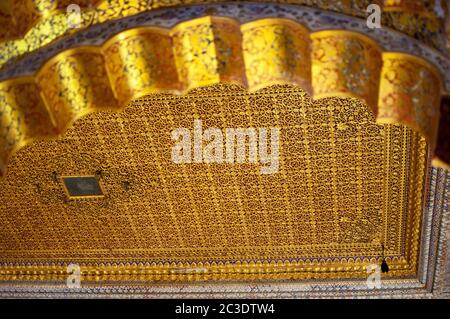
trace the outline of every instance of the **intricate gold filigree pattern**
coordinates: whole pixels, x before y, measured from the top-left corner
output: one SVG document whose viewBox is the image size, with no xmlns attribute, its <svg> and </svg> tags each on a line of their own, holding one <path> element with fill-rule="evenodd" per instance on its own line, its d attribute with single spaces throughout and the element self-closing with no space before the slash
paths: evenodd
<svg viewBox="0 0 450 319">
<path fill-rule="evenodd" d="M 222 82 L 238 83 L 252 90 L 280 82 L 312 89 L 319 98 L 325 96 L 343 96 L 357 97 L 367 102 L 376 114 L 382 109 L 382 119 L 406 124 L 424 134 L 432 147 L 435 143 L 435 136 L 441 86 L 439 75 L 426 63 L 409 55 L 393 53 L 383 54 L 384 65 L 381 70 L 380 52 L 369 38 L 355 33 L 336 31 L 314 33 L 312 45 L 305 41 L 306 29 L 292 22 L 281 19 L 266 19 L 243 24 L 239 29 L 235 20 L 227 18 L 206 17 L 181 24 L 170 30 L 151 28 L 129 30 L 114 37 L 101 48 L 83 47 L 63 52 L 47 62 L 35 77 L 39 89 L 33 99 L 38 102 L 33 108 L 46 106 L 38 112 L 49 115 L 47 119 L 40 122 L 33 120 L 29 124 L 45 127 L 28 130 L 62 132 L 71 122 L 91 111 L 104 108 L 117 109 L 132 99 L 150 93 L 166 91 L 180 93 L 204 85 Z M 23 130 L 27 130 L 23 115 L 29 104 L 15 87 L 15 81 L 22 83 L 23 79 L 0 83 L 7 91 L 0 91 L 0 98 L 17 103 L 11 106 L 0 104 L 1 116 L 5 125 L 0 126 L 0 145 L 12 144 L 0 150 L 1 161 L 6 164 L 13 151 L 25 144 L 25 138 L 9 138 L 24 136 Z M 411 96 L 402 103 L 391 103 L 401 92 L 409 92 Z M 419 74 L 411 74 L 396 65 L 420 70 Z M 405 119 L 403 107 L 414 112 Z M 379 88 L 382 95 L 377 106 L 375 99 Z M 308 84 L 311 67 L 313 74 L 312 85 Z M 13 118 L 17 123 L 10 125 Z M 395 76 L 395 86 L 391 80 Z M 392 65 L 394 59 L 399 62 Z M 9 96 L 13 93 L 19 96 Z"/>
<path fill-rule="evenodd" d="M 338 34 L 332 31 L 317 32 L 313 34 L 313 47 L 312 74 L 314 92 L 316 97 L 331 96 L 342 94 L 352 94 L 366 102 L 371 108 L 376 115 L 377 113 L 377 101 L 380 71 L 382 63 L 381 51 L 377 44 L 371 41 L 367 38 L 351 32 L 341 32 Z"/>
<path fill-rule="evenodd" d="M 185 89 L 189 89 L 222 82 L 234 82 L 238 84 L 245 85 L 245 79 L 241 45 L 242 41 L 239 25 L 236 21 L 228 18 L 207 17 L 186 22 L 180 24 L 172 30 L 172 34 L 174 46 L 175 63 L 177 67 L 180 82 Z"/>
<path fill-rule="evenodd" d="M 101 54 L 87 48 L 73 52 L 68 51 L 64 57 L 50 63 L 37 74 L 36 80 L 40 87 L 44 101 L 47 106 L 50 113 L 52 122 L 59 132 L 63 132 L 74 119 L 90 112 L 90 110 L 115 107 L 116 103 L 111 90 L 104 64 L 104 59 Z"/>
<path fill-rule="evenodd" d="M 0 265 L 0 280 L 66 278 L 66 268 L 61 262 L 82 262 L 83 280 L 224 280 L 330 278 L 366 277 L 365 267 L 380 255 L 380 242 L 384 242 L 391 270 L 387 276 L 410 276 L 416 274 L 426 155 L 426 144 L 419 134 L 401 125 L 376 124 L 369 108 L 356 99 L 330 98 L 312 101 L 304 91 L 290 87 L 276 86 L 250 94 L 235 86 L 217 86 L 195 90 L 183 97 L 161 94 L 146 97 L 132 103 L 121 112 L 99 112 L 80 119 L 64 136 L 54 140 L 33 143 L 19 151 L 10 163 L 7 175 L 0 183 L 0 255 L 3 262 L 30 263 L 34 265 Z M 280 127 L 280 170 L 278 174 L 261 176 L 257 164 L 174 164 L 171 160 L 171 130 L 178 127 L 192 127 L 194 119 L 202 119 L 205 127 Z M 67 200 L 60 177 L 66 175 L 97 175 L 106 195 L 102 198 L 93 200 Z"/>
<path fill-rule="evenodd" d="M 1 117 L 0 128 L 0 172 L 6 169 L 8 154 L 12 154 L 15 150 L 25 145 L 37 137 L 54 136 L 58 133 L 52 124 L 48 113 L 43 102 L 40 97 L 38 88 L 32 79 L 25 78 L 18 81 L 1 83 L 0 88 L 0 113 Z"/>
<path fill-rule="evenodd" d="M 106 67 L 111 80 L 112 88 L 118 100 L 119 104 L 124 105 L 132 99 L 154 91 L 177 89 L 176 83 L 178 83 L 177 70 L 173 62 L 172 41 L 167 31 L 159 29 L 138 29 L 122 33 L 108 41 L 102 49 L 106 58 Z"/>
<path fill-rule="evenodd" d="M 381 122 L 392 122 L 403 123 L 413 128 L 424 135 L 431 144 L 431 149 L 434 149 L 439 122 L 440 90 L 441 83 L 436 71 L 434 73 L 432 67 L 423 61 L 411 56 L 403 56 L 399 54 L 384 53 L 383 58 L 384 65 L 381 76 L 378 106 L 378 120 Z"/>
<path fill-rule="evenodd" d="M 270 83 L 284 83 L 288 82 L 299 86 L 311 93 L 311 73 L 310 42 L 309 33 L 307 29 L 300 25 L 288 20 L 278 19 L 266 19 L 259 22 L 246 24 L 242 28 L 244 48 L 244 58 L 246 66 L 246 74 L 249 81 L 249 86 L 254 90 L 268 85 Z"/>
<path fill-rule="evenodd" d="M 443 47 L 445 39 L 445 25 L 446 5 L 445 1 L 431 0 L 384 0 L 382 20 L 383 24 L 390 26 L 404 33 L 417 38 L 421 41 L 435 47 Z"/>
</svg>

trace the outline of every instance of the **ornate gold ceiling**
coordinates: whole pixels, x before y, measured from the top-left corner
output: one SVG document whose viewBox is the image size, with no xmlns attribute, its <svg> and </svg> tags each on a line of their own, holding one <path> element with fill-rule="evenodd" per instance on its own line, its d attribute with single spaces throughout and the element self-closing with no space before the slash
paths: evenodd
<svg viewBox="0 0 450 319">
<path fill-rule="evenodd" d="M 376 124 L 370 109 L 354 98 L 326 98 L 313 102 L 302 90 L 284 86 L 276 86 L 249 94 L 237 86 L 215 86 L 197 90 L 183 97 L 164 95 L 149 96 L 132 103 L 120 113 L 108 112 L 95 113 L 81 119 L 61 137 L 55 140 L 36 142 L 21 149 L 12 159 L 6 176 L 0 183 L 1 257 L 4 262 L 42 264 L 33 269 L 31 278 L 64 278 L 64 266 L 51 267 L 47 263 L 70 262 L 84 263 L 86 276 L 99 272 L 99 280 L 118 280 L 121 272 L 138 274 L 134 279 L 188 281 L 192 280 L 346 278 L 365 277 L 367 264 L 378 260 L 384 242 L 391 270 L 387 276 L 411 276 L 416 274 L 426 161 L 426 143 L 418 134 L 401 125 Z M 195 119 L 202 119 L 204 127 L 262 127 L 275 126 L 280 128 L 280 169 L 278 174 L 260 176 L 258 164 L 174 164 L 171 159 L 171 131 L 178 127 L 192 127 Z M 97 175 L 105 195 L 102 199 L 68 200 L 60 177 Z M 2 267 L 3 279 L 20 278 L 23 269 Z"/>
<path fill-rule="evenodd" d="M 443 274 L 439 267 L 446 262 L 445 223 L 449 189 L 448 172 L 430 168 L 431 164 L 448 168 L 450 64 L 445 47 L 444 16 L 434 1 L 383 1 L 383 29 L 367 30 L 365 21 L 367 1 L 287 1 L 290 4 L 217 4 L 213 1 L 191 1 L 180 7 L 180 1 L 108 0 L 93 1 L 21 0 L 0 3 L 0 248 L 0 297 L 12 284 L 66 282 L 68 263 L 80 264 L 83 283 L 91 286 L 168 283 L 191 284 L 195 281 L 218 283 L 290 280 L 291 284 L 319 279 L 333 283 L 352 280 L 350 290 L 365 282 L 368 264 L 380 263 L 383 244 L 390 271 L 382 276 L 386 287 L 430 292 Z M 195 120 L 202 120 L 204 127 L 226 128 L 273 127 L 280 129 L 280 160 L 278 173 L 263 176 L 257 163 L 221 164 L 175 164 L 171 158 L 171 130 L 182 127 L 192 129 Z M 65 182 L 67 177 L 84 177 L 99 183 L 96 197 L 72 197 Z M 83 14 L 81 29 L 68 30 L 65 9 L 69 2 L 80 4 Z"/>
</svg>

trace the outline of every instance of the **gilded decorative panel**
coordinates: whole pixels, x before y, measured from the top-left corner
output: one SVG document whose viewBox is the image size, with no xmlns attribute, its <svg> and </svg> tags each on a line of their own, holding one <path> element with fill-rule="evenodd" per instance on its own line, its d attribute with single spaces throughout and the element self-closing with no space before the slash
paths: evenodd
<svg viewBox="0 0 450 319">
<path fill-rule="evenodd" d="M 380 71 L 382 64 L 381 51 L 377 44 L 365 37 L 361 37 L 361 35 L 349 32 L 324 31 L 313 34 L 312 71 L 312 79 L 316 98 L 327 96 L 352 95 L 366 102 L 372 109 L 375 115 L 377 113 L 377 105 L 378 87 L 380 75 Z"/>
<path fill-rule="evenodd" d="M 49 114 L 39 95 L 39 90 L 32 78 L 24 78 L 18 81 L 9 81 L 3 82 L 0 86 L 0 112 L 1 116 L 0 129 L 0 171 L 4 171 L 10 156 L 18 149 L 37 137 L 54 136 L 57 132 L 53 125 Z"/>
<path fill-rule="evenodd" d="M 371 111 L 366 105 L 353 98 L 327 98 L 314 101 L 302 90 L 287 86 L 276 86 L 250 93 L 236 86 L 221 85 L 195 90 L 184 96 L 161 94 L 144 97 L 130 104 L 121 112 L 97 112 L 81 118 L 62 136 L 56 139 L 35 142 L 19 150 L 10 162 L 6 175 L 0 182 L 0 260 L 0 280 L 66 278 L 67 271 L 64 265 L 73 262 L 81 264 L 83 280 L 161 280 L 166 281 L 343 278 L 366 277 L 366 265 L 379 259 L 383 242 L 391 270 L 386 276 L 411 277 L 417 273 L 423 192 L 426 164 L 426 144 L 419 134 L 401 125 L 377 124 Z M 280 129 L 280 166 L 278 174 L 260 175 L 259 164 L 174 164 L 171 159 L 171 131 L 179 127 L 192 128 L 195 119 L 202 119 L 204 127 L 276 127 Z M 64 191 L 62 176 L 97 176 L 104 193 L 103 198 L 79 200 L 69 199 Z"/>
<path fill-rule="evenodd" d="M 439 124 L 440 92 L 441 83 L 436 71 L 432 67 L 421 60 L 419 60 L 412 56 L 407 56 L 397 53 L 385 53 L 383 56 L 383 69 L 381 74 L 379 100 L 378 103 L 378 120 L 381 122 L 392 122 L 403 123 L 408 125 L 424 135 L 431 144 L 431 149 L 434 148 Z"/>
<path fill-rule="evenodd" d="M 309 31 L 301 25 L 297 24 L 290 20 L 276 19 L 264 19 L 257 22 L 246 24 L 242 28 L 244 46 L 243 51 L 246 63 L 246 75 L 250 82 L 249 85 L 253 90 L 266 86 L 270 83 L 290 83 L 295 84 L 311 93 L 311 64 L 310 51 L 311 41 L 309 37 Z"/>
<path fill-rule="evenodd" d="M 153 91 L 176 89 L 177 86 L 173 84 L 178 82 L 177 71 L 175 67 L 172 49 L 172 41 L 167 31 L 159 29 L 135 29 L 120 34 L 110 39 L 103 47 L 108 73 L 113 91 L 120 105 L 126 104 L 133 98 L 151 93 Z"/>
<path fill-rule="evenodd" d="M 64 131 L 71 122 L 77 118 L 86 114 L 91 110 L 115 106 L 116 102 L 113 96 L 104 64 L 104 57 L 97 52 L 96 48 L 85 48 L 74 52 L 68 51 L 52 60 L 37 74 L 36 81 L 41 89 L 44 102 L 47 106 L 54 124 L 59 132 Z"/>
<path fill-rule="evenodd" d="M 382 20 L 384 24 L 414 37 L 422 42 L 434 47 L 444 49 L 446 42 L 445 22 L 447 13 L 447 1 L 431 0 L 384 0 Z"/>
<path fill-rule="evenodd" d="M 215 1 L 192 0 L 180 7 L 181 1 L 113 0 L 10 0 L 0 3 L 0 176 L 0 246 L 0 296 L 24 284 L 65 286 L 69 262 L 81 265 L 83 291 L 92 287 L 104 294 L 113 285 L 145 295 L 150 289 L 167 295 L 167 288 L 192 293 L 229 287 L 240 294 L 257 280 L 272 284 L 267 295 L 291 296 L 311 293 L 309 283 L 317 283 L 315 296 L 326 296 L 321 290 L 346 290 L 351 295 L 377 296 L 365 286 L 368 264 L 380 262 L 383 243 L 390 271 L 383 275 L 383 291 L 430 296 L 432 291 L 445 292 L 444 265 L 447 260 L 445 233 L 448 222 L 448 173 L 434 169 L 429 173 L 429 162 L 448 167 L 448 100 L 450 65 L 445 49 L 441 1 L 290 1 L 286 4 L 264 3 L 210 3 Z M 171 132 L 178 127 L 191 129 L 199 119 L 205 128 L 273 127 L 280 130 L 279 170 L 275 174 L 261 175 L 262 163 L 174 163 L 171 158 Z M 385 27 L 368 31 L 365 21 L 367 5 L 373 2 L 383 6 L 382 23 L 403 33 Z M 66 7 L 75 1 L 82 9 L 80 29 L 72 30 L 68 28 Z M 96 196 L 87 196 L 84 188 L 93 186 Z M 66 181 L 79 182 L 78 194 Z M 192 281 L 210 281 L 199 288 Z"/>
<path fill-rule="evenodd" d="M 210 17 L 207 17 L 181 23 L 172 29 L 171 34 L 173 38 L 175 61 L 177 67 L 179 79 L 183 89 L 187 90 L 192 88 L 224 82 L 228 82 L 245 85 L 244 67 L 242 54 L 240 26 L 238 22 L 228 18 Z"/>
</svg>

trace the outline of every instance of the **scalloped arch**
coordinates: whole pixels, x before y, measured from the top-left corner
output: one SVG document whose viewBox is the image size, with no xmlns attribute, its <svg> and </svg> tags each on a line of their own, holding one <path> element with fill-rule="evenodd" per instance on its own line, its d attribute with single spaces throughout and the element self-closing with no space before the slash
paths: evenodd
<svg viewBox="0 0 450 319">
<path fill-rule="evenodd" d="M 13 58 L 35 50 L 61 37 L 73 32 L 68 26 L 67 21 L 68 17 L 67 8 L 69 4 L 75 3 L 80 6 L 81 15 L 80 28 L 84 28 L 101 23 L 131 16 L 146 11 L 150 11 L 161 8 L 173 8 L 188 4 L 195 5 L 217 4 L 223 2 L 216 0 L 192 0 L 188 1 L 178 0 L 163 1 L 133 0 L 124 1 L 112 0 L 24 0 L 20 1 L 10 0 L 3 0 L 0 10 L 0 46 L 7 52 L 0 57 L 0 66 Z M 438 14 L 439 8 L 429 4 L 427 0 L 405 1 L 374 0 L 350 1 L 333 1 L 332 6 L 329 1 L 285 0 L 272 1 L 264 0 L 265 5 L 276 3 L 286 3 L 296 5 L 305 5 L 324 10 L 328 10 L 358 17 L 366 17 L 366 9 L 369 4 L 379 4 L 383 11 L 383 24 L 389 27 L 407 34 L 418 39 L 422 42 L 444 51 L 445 45 L 441 36 L 445 31 L 442 26 L 446 18 Z M 252 1 L 240 1 L 248 4 Z M 445 2 L 441 10 L 445 11 Z"/>
<path fill-rule="evenodd" d="M 375 41 L 362 34 L 340 30 L 312 32 L 302 25 L 287 19 L 264 19 L 242 24 L 231 18 L 209 16 L 180 23 L 171 29 L 151 27 L 133 29 L 120 32 L 98 47 L 81 47 L 62 52 L 51 59 L 32 77 L 18 78 L 0 83 L 0 172 L 4 174 L 9 159 L 14 152 L 36 138 L 46 138 L 61 135 L 76 119 L 95 111 L 108 110 L 119 111 L 131 101 L 145 95 L 161 92 L 184 94 L 192 89 L 219 83 L 232 83 L 240 85 L 252 91 L 276 84 L 292 84 L 306 90 L 315 99 L 330 96 L 356 97 L 365 102 L 371 109 L 379 123 L 394 123 L 407 125 L 424 135 L 433 151 L 436 142 L 442 81 L 439 72 L 425 60 L 408 54 L 382 51 Z"/>
</svg>

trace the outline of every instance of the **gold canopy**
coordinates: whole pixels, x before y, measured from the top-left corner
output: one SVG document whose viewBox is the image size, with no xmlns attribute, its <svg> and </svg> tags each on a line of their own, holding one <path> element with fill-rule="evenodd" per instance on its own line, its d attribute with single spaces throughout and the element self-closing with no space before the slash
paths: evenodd
<svg viewBox="0 0 450 319">
<path fill-rule="evenodd" d="M 448 163 L 448 123 L 449 107 L 445 46 L 442 42 L 443 18 L 428 1 L 353 1 L 278 1 L 312 6 L 316 14 L 331 11 L 313 23 L 284 16 L 296 6 L 284 6 L 252 19 L 230 14 L 222 17 L 218 5 L 188 19 L 182 14 L 175 19 L 171 10 L 185 1 L 109 0 L 89 1 L 23 0 L 0 3 L 0 208 L 0 297 L 9 284 L 63 282 L 67 279 L 69 262 L 81 265 L 82 282 L 92 286 L 141 284 L 175 282 L 209 281 L 213 283 L 280 280 L 295 283 L 318 279 L 333 283 L 353 278 L 351 288 L 367 279 L 369 264 L 378 264 L 384 254 L 391 270 L 382 276 L 389 289 L 434 289 L 435 269 L 446 261 L 439 235 L 445 237 L 445 216 L 440 230 L 440 217 L 448 200 L 448 172 L 430 170 L 431 163 L 445 167 Z M 175 164 L 171 159 L 171 132 L 178 127 L 191 129 L 195 120 L 224 132 L 228 127 L 274 127 L 280 130 L 280 168 L 277 174 L 261 175 L 259 164 Z M 353 18 L 332 30 L 310 27 L 317 22 L 344 16 L 332 11 L 365 19 L 367 5 L 374 2 L 383 6 L 383 31 L 347 31 Z M 66 180 L 86 177 L 99 184 L 96 196 L 72 196 Z M 83 13 L 80 30 L 68 30 L 66 6 L 78 2 Z M 135 21 L 136 13 L 160 12 L 165 24 L 149 19 L 144 27 Z M 402 53 L 385 44 L 390 39 L 403 39 Z M 105 25 L 113 31 L 107 36 L 100 36 Z M 215 1 L 193 1 L 188 4 L 204 4 Z M 80 34 L 78 45 L 69 44 Z"/>
</svg>

